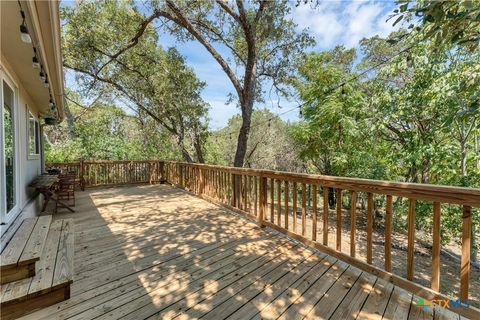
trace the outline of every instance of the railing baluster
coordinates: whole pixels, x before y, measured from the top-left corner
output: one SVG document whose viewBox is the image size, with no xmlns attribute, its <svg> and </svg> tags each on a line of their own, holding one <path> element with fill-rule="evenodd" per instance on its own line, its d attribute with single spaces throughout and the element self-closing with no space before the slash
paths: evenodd
<svg viewBox="0 0 480 320">
<path fill-rule="evenodd" d="M 312 240 L 315 241 L 317 240 L 317 185 L 315 184 L 313 184 L 312 189 L 313 198 L 312 205 Z"/>
<path fill-rule="evenodd" d="M 297 191 L 297 184 L 298 183 L 294 182 L 292 188 L 293 196 L 292 194 L 293 210 L 293 232 L 296 233 L 297 231 Z"/>
<path fill-rule="evenodd" d="M 327 187 L 323 187 L 323 211 L 322 215 L 323 225 L 323 245 L 328 245 L 328 220 L 329 202 L 328 204 L 329 188 Z"/>
<path fill-rule="evenodd" d="M 302 183 L 302 228 L 301 232 L 302 236 L 305 236 L 306 230 L 306 184 L 304 183 Z"/>
<path fill-rule="evenodd" d="M 356 255 L 356 209 L 357 195 L 356 191 L 351 191 L 351 223 L 350 234 L 351 238 L 350 245 L 350 255 L 353 257 L 357 256 Z"/>
<path fill-rule="evenodd" d="M 368 264 L 372 264 L 372 245 L 373 223 L 373 194 L 368 192 L 367 197 L 368 195 L 367 206 L 367 262 Z"/>
<path fill-rule="evenodd" d="M 461 260 L 460 283 L 460 299 L 463 301 L 467 300 L 469 296 L 469 288 L 470 266 L 471 240 L 471 225 L 472 223 L 471 206 L 463 206 L 462 225 L 462 253 Z"/>
<path fill-rule="evenodd" d="M 408 216 L 408 233 L 407 256 L 407 280 L 413 280 L 414 266 L 414 252 L 415 230 L 415 199 L 409 199 Z"/>
<path fill-rule="evenodd" d="M 281 226 L 281 185 L 282 181 L 280 179 L 278 180 L 277 181 L 277 225 L 280 226 Z"/>
<path fill-rule="evenodd" d="M 385 270 L 389 272 L 393 271 L 392 270 L 391 263 L 391 242 L 392 226 L 393 218 L 392 220 L 393 210 L 393 198 L 391 195 L 387 195 L 386 200 L 386 206 L 385 229 L 385 240 L 384 244 L 385 248 Z"/>
<path fill-rule="evenodd" d="M 270 222 L 273 223 L 274 223 L 274 184 L 275 186 L 274 180 L 272 177 L 270 180 Z"/>
<path fill-rule="evenodd" d="M 249 210 L 248 210 L 251 214 L 255 213 L 253 211 L 254 203 L 253 194 L 253 190 L 252 186 L 253 186 L 252 180 L 252 176 L 248 176 L 248 187 L 247 185 L 248 191 L 248 202 Z"/>
<path fill-rule="evenodd" d="M 259 208 L 258 223 L 260 227 L 264 227 L 264 215 L 266 211 L 267 207 L 267 200 L 266 202 L 267 196 L 267 178 L 261 177 L 259 177 L 260 181 L 259 182 L 259 187 L 260 191 L 259 198 Z"/>
<path fill-rule="evenodd" d="M 248 203 L 247 182 L 248 178 L 247 176 L 243 176 L 243 208 L 241 208 L 245 211 L 248 211 Z"/>
<path fill-rule="evenodd" d="M 285 180 L 284 200 L 285 212 L 284 225 L 285 229 L 289 230 L 288 229 L 289 221 L 288 222 L 289 214 L 289 184 L 287 180 Z"/>
<path fill-rule="evenodd" d="M 257 208 L 258 202 L 258 198 L 257 181 L 257 177 L 255 176 L 253 177 L 254 181 L 254 207 L 255 215 L 259 214 L 258 213 Z"/>
<path fill-rule="evenodd" d="M 342 229 L 342 190 L 340 189 L 336 189 L 336 241 L 336 249 L 337 251 L 341 251 L 341 247 Z"/>
</svg>

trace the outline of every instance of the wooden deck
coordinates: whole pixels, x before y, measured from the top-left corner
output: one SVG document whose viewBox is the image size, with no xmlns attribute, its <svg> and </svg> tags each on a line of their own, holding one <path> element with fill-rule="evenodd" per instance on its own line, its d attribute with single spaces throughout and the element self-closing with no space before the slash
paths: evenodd
<svg viewBox="0 0 480 320">
<path fill-rule="evenodd" d="M 103 189 L 91 189 L 77 194 L 76 213 L 59 212 L 54 219 L 74 218 L 75 227 L 75 242 L 74 277 L 70 299 L 28 315 L 22 319 L 168 319 L 176 317 L 182 319 L 202 318 L 213 319 L 298 319 L 302 318 L 315 319 L 408 319 L 459 319 L 458 315 L 441 308 L 424 310 L 417 305 L 417 298 L 406 292 L 332 257 L 311 250 L 282 236 L 263 230 L 238 215 L 185 192 L 165 185 L 151 185 Z"/>
</svg>

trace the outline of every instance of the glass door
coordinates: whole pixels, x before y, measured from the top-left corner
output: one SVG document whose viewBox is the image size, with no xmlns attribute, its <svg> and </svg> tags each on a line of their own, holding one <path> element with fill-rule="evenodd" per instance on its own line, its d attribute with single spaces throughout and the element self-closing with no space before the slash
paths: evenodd
<svg viewBox="0 0 480 320">
<path fill-rule="evenodd" d="M 2 178 L 2 186 L 0 186 L 1 194 L 1 202 L 0 206 L 2 214 L 0 218 L 2 223 L 6 223 L 13 219 L 17 209 L 17 159 L 16 128 L 15 100 L 15 92 L 12 86 L 3 79 L 2 82 L 1 102 L 2 106 L 1 111 L 1 130 L 0 134 L 1 140 L 2 158 L 0 162 Z"/>
</svg>

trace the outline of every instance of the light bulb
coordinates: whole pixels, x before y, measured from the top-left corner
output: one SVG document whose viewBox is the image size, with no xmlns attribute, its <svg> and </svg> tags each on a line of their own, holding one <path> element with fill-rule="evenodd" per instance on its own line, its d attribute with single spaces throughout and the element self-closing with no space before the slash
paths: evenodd
<svg viewBox="0 0 480 320">
<path fill-rule="evenodd" d="M 35 55 L 32 59 L 32 65 L 34 69 L 40 69 L 40 64 L 37 57 Z"/>
<path fill-rule="evenodd" d="M 24 43 L 31 43 L 32 41 L 32 40 L 28 32 L 28 30 L 25 24 L 22 23 L 22 25 L 20 25 L 21 39 Z"/>
</svg>

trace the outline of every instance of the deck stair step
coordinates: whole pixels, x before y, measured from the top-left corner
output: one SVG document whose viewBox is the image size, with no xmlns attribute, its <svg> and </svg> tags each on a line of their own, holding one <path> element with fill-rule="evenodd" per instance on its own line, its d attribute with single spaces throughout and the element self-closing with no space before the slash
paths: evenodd
<svg viewBox="0 0 480 320">
<path fill-rule="evenodd" d="M 24 219 L 16 230 L 14 234 L 8 242 L 2 246 L 3 250 L 0 256 L 1 284 L 3 284 L 31 277 L 35 275 L 35 263 L 40 260 L 40 255 L 43 250 L 52 219 L 51 215 L 37 217 Z"/>
<path fill-rule="evenodd" d="M 74 229 L 72 219 L 60 219 L 52 222 L 49 228 L 44 247 L 39 261 L 36 265 L 36 272 L 35 276 L 2 285 L 0 291 L 0 299 L 1 319 L 14 319 L 40 308 L 43 308 L 70 298 L 70 286 L 73 280 Z"/>
</svg>

